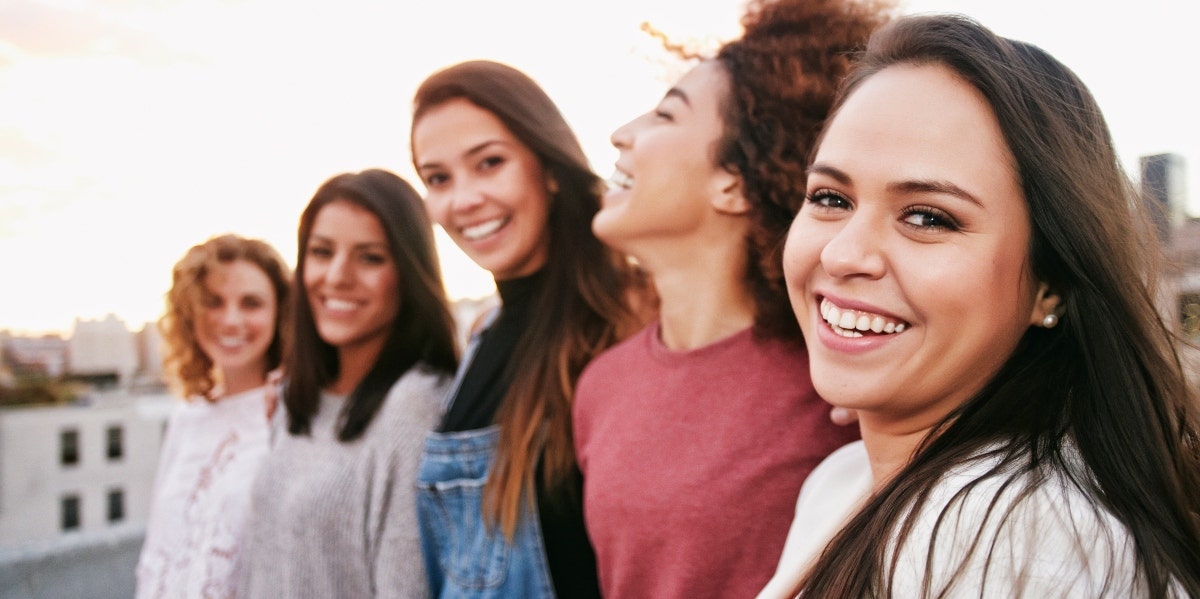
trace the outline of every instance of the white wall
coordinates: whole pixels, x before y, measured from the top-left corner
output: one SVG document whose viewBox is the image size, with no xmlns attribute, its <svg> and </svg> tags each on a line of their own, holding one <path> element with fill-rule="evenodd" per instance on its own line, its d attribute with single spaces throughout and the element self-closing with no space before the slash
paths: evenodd
<svg viewBox="0 0 1200 599">
<path fill-rule="evenodd" d="M 0 409 L 0 548 L 12 547 L 61 537 L 61 498 L 69 493 L 80 496 L 80 532 L 93 532 L 121 525 L 144 526 L 162 437 L 163 424 L 173 399 L 167 395 L 142 396 L 111 395 L 98 397 L 89 405 Z M 60 432 L 70 427 L 79 431 L 79 462 L 71 467 L 60 463 Z M 123 456 L 112 461 L 107 456 L 107 428 L 112 425 L 122 426 L 124 439 Z M 124 492 L 124 519 L 116 523 L 108 523 L 108 490 L 117 488 Z"/>
</svg>

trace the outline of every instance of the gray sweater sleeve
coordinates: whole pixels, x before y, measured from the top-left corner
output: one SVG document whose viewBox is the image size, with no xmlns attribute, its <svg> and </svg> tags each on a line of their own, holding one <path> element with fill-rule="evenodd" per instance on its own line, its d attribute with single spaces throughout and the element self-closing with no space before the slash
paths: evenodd
<svg viewBox="0 0 1200 599">
<path fill-rule="evenodd" d="M 428 588 L 420 548 L 416 511 L 415 480 L 426 434 L 435 427 L 439 404 L 449 382 L 447 378 L 424 372 L 415 372 L 402 378 L 390 391 L 376 422 L 372 424 L 370 434 L 375 446 L 372 457 L 366 537 L 368 544 L 372 589 L 375 597 L 423 598 L 428 596 Z"/>
</svg>

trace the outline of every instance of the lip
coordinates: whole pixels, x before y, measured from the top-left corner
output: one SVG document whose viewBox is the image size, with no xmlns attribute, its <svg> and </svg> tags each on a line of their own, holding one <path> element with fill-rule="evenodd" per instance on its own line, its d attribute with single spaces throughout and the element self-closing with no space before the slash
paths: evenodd
<svg viewBox="0 0 1200 599">
<path fill-rule="evenodd" d="M 362 302 L 356 300 L 338 297 L 324 296 L 319 296 L 319 306 L 323 314 L 332 317 L 348 316 L 352 314 L 362 307 Z M 342 305 L 334 306 L 330 306 L 328 302 L 335 302 Z"/>
<path fill-rule="evenodd" d="M 628 194 L 631 190 L 634 179 L 627 169 L 623 168 L 619 165 L 614 165 L 614 174 L 605 180 L 606 189 L 601 198 L 601 207 L 606 208 L 623 202 Z M 628 186 L 623 186 L 617 183 L 617 181 L 624 181 Z"/>
<path fill-rule="evenodd" d="M 828 300 L 840 308 L 872 313 L 891 319 L 907 323 L 909 321 L 890 312 L 864 302 L 842 298 L 819 292 L 812 295 L 813 312 L 811 316 L 813 320 L 818 339 L 824 347 L 837 352 L 851 354 L 867 353 L 887 345 L 901 336 L 910 329 L 899 333 L 867 335 L 860 337 L 844 337 L 837 334 L 821 316 L 820 308 L 822 300 Z"/>
<path fill-rule="evenodd" d="M 513 222 L 513 215 L 502 215 L 483 219 L 474 219 L 469 223 L 457 225 L 454 230 L 456 240 L 462 245 L 467 245 L 480 250 L 485 249 L 496 242 L 511 226 Z M 465 232 L 469 229 L 497 221 L 501 221 L 497 228 L 487 231 L 482 237 L 471 237 Z"/>
</svg>

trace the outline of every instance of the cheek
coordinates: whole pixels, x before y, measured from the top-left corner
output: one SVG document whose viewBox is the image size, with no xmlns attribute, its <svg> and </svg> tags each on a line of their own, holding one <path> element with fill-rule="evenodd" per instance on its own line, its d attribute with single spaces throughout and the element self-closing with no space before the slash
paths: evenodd
<svg viewBox="0 0 1200 599">
<path fill-rule="evenodd" d="M 445 228 L 447 224 L 449 215 L 449 201 L 442 194 L 433 193 L 426 195 L 425 202 L 426 211 L 432 221 Z"/>
<path fill-rule="evenodd" d="M 817 238 L 816 232 L 805 227 L 801 221 L 797 220 L 793 224 L 786 239 L 783 255 L 783 268 L 785 277 L 789 290 L 802 291 L 805 282 L 819 262 L 820 251 L 825 244 Z"/>
</svg>

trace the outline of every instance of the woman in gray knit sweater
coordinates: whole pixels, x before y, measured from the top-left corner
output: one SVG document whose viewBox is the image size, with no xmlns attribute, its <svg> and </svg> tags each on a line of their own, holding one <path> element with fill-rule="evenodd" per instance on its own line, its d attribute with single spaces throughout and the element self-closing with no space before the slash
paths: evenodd
<svg viewBox="0 0 1200 599">
<path fill-rule="evenodd" d="M 414 494 L 415 475 L 425 434 L 435 424 L 439 404 L 457 362 L 453 323 L 443 287 L 431 227 L 419 194 L 405 181 L 385 170 L 341 174 L 322 184 L 302 214 L 299 229 L 293 330 L 294 348 L 287 364 L 287 379 L 282 394 L 284 409 L 276 413 L 271 451 L 263 463 L 254 486 L 246 571 L 240 596 L 301 598 L 425 597 L 428 593 L 419 547 Z"/>
</svg>

